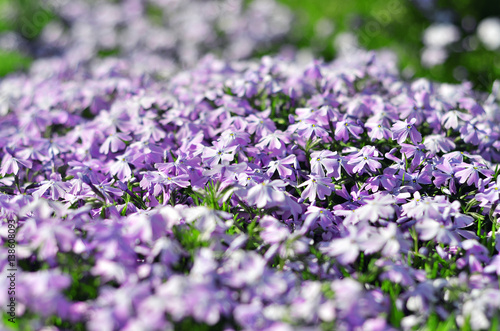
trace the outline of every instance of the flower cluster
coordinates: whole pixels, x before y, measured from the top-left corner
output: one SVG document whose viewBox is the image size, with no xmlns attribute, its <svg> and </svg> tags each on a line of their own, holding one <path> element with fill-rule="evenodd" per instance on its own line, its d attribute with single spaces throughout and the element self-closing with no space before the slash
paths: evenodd
<svg viewBox="0 0 500 331">
<path fill-rule="evenodd" d="M 248 3 L 242 0 L 124 0 L 120 1 L 100 0 L 93 1 L 83 0 L 62 1 L 58 0 L 41 4 L 40 14 L 34 15 L 33 22 L 30 17 L 23 18 L 26 22 L 21 32 L 28 38 L 33 38 L 32 27 L 40 24 L 37 20 L 50 9 L 50 16 L 55 18 L 50 21 L 30 47 L 35 58 L 57 56 L 63 56 L 76 66 L 102 56 L 124 56 L 130 59 L 136 73 L 148 72 L 163 76 L 168 75 L 180 66 L 192 66 L 208 52 L 214 53 L 230 60 L 241 59 L 273 49 L 276 42 L 281 43 L 291 29 L 292 11 L 273 0 L 256 0 Z"/>
<path fill-rule="evenodd" d="M 439 323 L 476 330 L 497 327 L 500 305 L 499 209 L 500 107 L 494 97 L 475 93 L 468 84 L 448 85 L 421 80 L 406 82 L 400 79 L 391 53 L 357 53 L 355 58 L 340 58 L 331 63 L 313 62 L 304 67 L 289 59 L 265 57 L 259 61 L 229 62 L 205 56 L 194 68 L 163 81 L 134 72 L 126 59 L 95 61 L 91 67 L 76 67 L 63 58 L 37 61 L 28 75 L 11 75 L 0 82 L 0 89 L 6 96 L 0 119 L 1 176 L 0 213 L 3 220 L 15 219 L 19 225 L 16 237 L 20 274 L 17 297 L 21 321 L 36 330 L 43 323 L 64 329 L 113 330 L 146 330 L 193 329 L 202 324 L 214 329 L 283 330 L 318 328 L 348 330 L 434 329 Z M 0 247 L 0 269 L 6 270 L 7 247 Z M 7 222 L 3 222 L 0 231 L 2 243 L 7 242 Z M 0 303 L 4 308 L 7 299 L 1 294 Z"/>
</svg>

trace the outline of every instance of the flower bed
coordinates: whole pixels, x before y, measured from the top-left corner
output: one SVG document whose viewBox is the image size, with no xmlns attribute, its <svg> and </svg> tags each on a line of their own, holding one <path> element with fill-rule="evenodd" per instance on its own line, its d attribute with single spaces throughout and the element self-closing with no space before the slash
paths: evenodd
<svg viewBox="0 0 500 331">
<path fill-rule="evenodd" d="M 272 330 L 313 329 L 362 330 L 410 329 L 414 327 L 492 329 L 498 328 L 500 263 L 497 219 L 499 212 L 500 111 L 496 97 L 475 93 L 468 84 L 448 85 L 421 80 L 406 82 L 400 79 L 391 53 L 359 53 L 328 63 L 314 62 L 303 68 L 290 59 L 265 57 L 257 62 L 227 62 L 206 56 L 196 67 L 164 81 L 131 72 L 127 60 L 100 59 L 88 67 L 75 67 L 61 59 L 39 60 L 28 75 L 9 76 L 0 83 L 6 102 L 0 117 L 2 242 L 0 268 L 8 270 L 8 224 L 16 223 L 17 322 L 36 330 L 47 324 L 63 329 L 114 330 L 219 329 Z M 2 291 L 0 305 L 5 308 L 10 298 Z M 2 276 L 0 282 L 8 287 L 8 279 Z"/>
</svg>

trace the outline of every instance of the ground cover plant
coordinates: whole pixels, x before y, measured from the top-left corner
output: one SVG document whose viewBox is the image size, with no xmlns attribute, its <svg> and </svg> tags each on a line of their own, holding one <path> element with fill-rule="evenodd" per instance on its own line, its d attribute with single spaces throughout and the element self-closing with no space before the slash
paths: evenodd
<svg viewBox="0 0 500 331">
<path fill-rule="evenodd" d="M 12 265 L 8 257 L 15 249 L 16 281 L 16 323 L 9 322 L 7 290 L 0 293 L 5 326 L 12 329 L 109 330 L 274 330 L 312 329 L 327 330 L 498 329 L 500 304 L 499 214 L 500 113 L 497 84 L 492 95 L 475 92 L 468 83 L 449 85 L 424 80 L 404 81 L 399 75 L 393 53 L 358 52 L 327 64 L 316 60 L 304 66 L 289 55 L 242 62 L 222 60 L 207 55 L 192 68 L 165 79 L 139 73 L 127 58 L 96 59 L 77 67 L 66 58 L 39 59 L 28 74 L 11 75 L 0 82 L 7 100 L 1 110 L 1 229 L 0 267 L 4 276 Z M 9 287 L 10 279 L 1 276 L 2 289 Z"/>
<path fill-rule="evenodd" d="M 119 56 L 131 59 L 130 63 L 143 73 L 148 70 L 157 75 L 167 75 L 183 67 L 193 65 L 208 52 L 222 56 L 230 60 L 246 58 L 255 55 L 275 52 L 288 41 L 286 37 L 290 30 L 293 17 L 290 9 L 274 0 L 200 0 L 122 0 L 118 1 L 102 0 L 22 0 L 16 1 L 0 0 L 0 76 L 25 66 L 30 60 L 55 56 L 64 57 L 73 63 L 85 63 L 97 57 Z"/>
<path fill-rule="evenodd" d="M 441 82 L 458 83 L 464 80 L 471 81 L 476 89 L 491 92 L 491 85 L 500 74 L 500 37 L 500 3 L 484 0 L 437 1 L 365 0 L 345 1 L 316 0 L 312 1 L 288 0 L 209 0 L 205 1 L 153 0 L 0 0 L 0 76 L 21 68 L 26 68 L 33 59 L 68 52 L 73 60 L 127 53 L 138 61 L 156 62 L 163 73 L 171 71 L 175 63 L 193 64 L 208 51 L 236 59 L 253 55 L 276 54 L 284 47 L 297 48 L 329 61 L 342 51 L 346 40 L 351 47 L 359 46 L 369 49 L 389 48 L 398 54 L 400 68 L 406 77 L 424 77 Z"/>
</svg>

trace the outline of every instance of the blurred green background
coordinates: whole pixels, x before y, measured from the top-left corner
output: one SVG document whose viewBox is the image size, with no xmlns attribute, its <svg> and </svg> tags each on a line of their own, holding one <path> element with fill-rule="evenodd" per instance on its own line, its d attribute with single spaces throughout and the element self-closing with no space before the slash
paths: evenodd
<svg viewBox="0 0 500 331">
<path fill-rule="evenodd" d="M 400 67 L 407 77 L 424 77 L 443 82 L 457 83 L 464 79 L 472 82 L 475 88 L 487 91 L 491 89 L 492 82 L 500 77 L 500 54 L 498 50 L 489 50 L 477 41 L 475 26 L 486 17 L 500 17 L 500 1 L 486 0 L 422 0 L 418 1 L 396 0 L 354 0 L 350 1 L 328 0 L 278 0 L 293 10 L 296 18 L 288 41 L 300 48 L 311 49 L 314 55 L 327 61 L 333 59 L 338 52 L 334 39 L 348 31 L 356 36 L 360 46 L 369 49 L 389 48 L 398 54 Z M 422 64 L 421 57 L 424 46 L 422 39 L 424 31 L 435 22 L 451 22 L 460 29 L 461 39 L 446 46 L 448 55 L 445 62 L 431 67 Z M 36 39 L 45 24 L 58 17 L 50 13 L 45 14 L 50 18 L 30 32 L 31 38 L 23 37 L 26 46 L 23 50 L 9 49 L 0 49 L 0 77 L 11 72 L 28 68 L 32 59 L 33 49 L 36 45 Z M 0 0 L 0 34 L 11 31 L 20 33 L 23 18 L 32 16 L 42 5 L 41 0 Z M 474 47 L 463 46 L 466 42 Z"/>
<path fill-rule="evenodd" d="M 476 42 L 475 26 L 486 17 L 500 17 L 500 1 L 482 0 L 420 1 L 388 0 L 358 0 L 354 1 L 322 0 L 311 1 L 295 0 L 280 0 L 301 14 L 297 16 L 299 29 L 294 32 L 297 44 L 303 47 L 312 47 L 315 53 L 329 60 L 335 56 L 336 50 L 332 42 L 328 42 L 326 38 L 319 38 L 317 33 L 320 26 L 326 21 L 334 23 L 334 37 L 343 32 L 350 31 L 356 35 L 360 46 L 369 49 L 389 48 L 398 54 L 400 69 L 417 77 L 424 77 L 443 82 L 456 83 L 464 79 L 471 81 L 477 89 L 489 91 L 494 80 L 500 78 L 500 52 L 487 49 L 478 42 L 475 49 L 464 49 L 462 43 L 468 38 Z M 432 23 L 446 21 L 454 24 L 460 29 L 462 39 L 448 46 L 448 58 L 444 63 L 429 68 L 421 64 L 421 54 L 424 47 L 421 36 Z M 423 2 L 431 5 L 429 9 L 422 8 Z"/>
<path fill-rule="evenodd" d="M 0 35 L 4 35 L 9 32 L 20 32 L 21 26 L 21 19 L 32 12 L 37 9 L 37 4 L 35 1 L 15 0 L 0 0 Z M 13 49 L 8 49 L 0 47 L 0 77 L 8 74 L 14 71 L 28 68 L 33 59 L 25 52 Z M 37 35 L 42 30 L 38 29 Z"/>
</svg>

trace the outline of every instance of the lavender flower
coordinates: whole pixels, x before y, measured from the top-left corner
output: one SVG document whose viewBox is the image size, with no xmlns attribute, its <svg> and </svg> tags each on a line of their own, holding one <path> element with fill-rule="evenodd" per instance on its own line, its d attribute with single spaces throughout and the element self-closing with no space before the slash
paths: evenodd
<svg viewBox="0 0 500 331">
<path fill-rule="evenodd" d="M 480 173 L 484 175 L 489 176 L 493 174 L 493 170 L 487 169 L 485 165 L 475 163 L 471 164 L 462 163 L 462 164 L 457 165 L 457 170 L 456 175 L 459 179 L 459 182 L 463 184 L 463 183 L 467 182 L 468 186 L 474 184 L 477 188 L 479 183 L 480 178 L 479 175 Z"/>
<path fill-rule="evenodd" d="M 12 174 L 17 175 L 19 171 L 19 164 L 20 164 L 29 169 L 32 167 L 32 162 L 28 160 L 25 160 L 13 157 L 10 153 L 6 153 L 3 159 L 2 159 L 0 175 L 4 176 L 7 174 Z"/>
<path fill-rule="evenodd" d="M 315 200 L 317 195 L 320 200 L 324 200 L 326 196 L 329 196 L 334 190 L 334 186 L 331 181 L 331 178 L 327 177 L 322 177 L 313 175 L 309 175 L 310 179 L 299 185 L 298 187 L 307 186 L 302 193 L 301 197 L 304 199 L 308 198 L 311 202 Z"/>
<path fill-rule="evenodd" d="M 422 140 L 422 136 L 418 131 L 415 126 L 417 119 L 413 117 L 409 122 L 405 119 L 404 121 L 398 121 L 392 126 L 392 130 L 393 134 L 392 139 L 397 140 L 398 144 L 404 143 L 409 136 L 413 144 L 419 144 Z"/>
<path fill-rule="evenodd" d="M 435 83 L 423 78 L 412 82 L 399 79 L 394 57 L 387 52 L 348 53 L 329 63 L 315 61 L 302 65 L 291 51 L 244 62 L 227 60 L 250 54 L 255 46 L 273 40 L 287 27 L 271 1 L 253 1 L 247 6 L 251 17 L 243 16 L 242 1 L 195 1 L 196 9 L 191 2 L 153 0 L 146 3 L 133 0 L 90 4 L 76 0 L 57 9 L 67 26 L 52 21 L 38 42 L 57 46 L 58 55 L 35 59 L 30 70 L 0 79 L 0 218 L 0 270 L 17 267 L 16 301 L 19 315 L 37 328 L 86 328 L 90 330 L 165 330 L 207 325 L 232 329 L 297 329 L 381 330 L 438 327 L 460 328 L 467 323 L 473 329 L 490 328 L 499 310 L 498 226 L 500 181 L 496 163 L 500 161 L 498 83 L 490 96 L 472 90 L 470 84 L 452 85 Z M 94 55 L 110 47 L 117 47 L 115 56 L 103 58 Z M 168 18 L 166 26 L 152 25 L 150 16 Z M 207 55 L 198 61 L 207 49 L 219 50 L 223 58 Z M 103 32 L 82 39 L 73 33 L 97 31 Z M 218 45 L 213 24 L 227 40 Z M 10 298 L 0 294 L 0 303 L 6 307 Z M 7 289 L 11 281 L 4 277 L 0 282 Z"/>
<path fill-rule="evenodd" d="M 376 160 L 383 160 L 383 157 L 378 157 L 379 153 L 374 146 L 364 146 L 359 152 L 354 154 L 350 156 L 350 160 L 347 164 L 355 165 L 352 169 L 353 173 L 358 173 L 361 175 L 363 175 L 366 165 L 370 171 L 375 172 L 382 167 L 381 163 Z"/>
<path fill-rule="evenodd" d="M 349 140 L 349 133 L 357 139 L 360 139 L 359 135 L 363 132 L 363 128 L 356 123 L 356 122 L 351 119 L 347 118 L 342 121 L 337 122 L 336 126 L 335 135 L 335 139 L 344 141 L 345 142 Z"/>
<path fill-rule="evenodd" d="M 274 180 L 272 181 L 266 180 L 263 182 L 255 185 L 247 191 L 245 193 L 245 198 L 247 202 L 251 204 L 255 204 L 258 208 L 262 208 L 266 206 L 271 206 L 282 203 L 285 199 L 285 195 L 280 189 L 281 187 L 285 187 L 287 184 L 281 180 Z"/>
<path fill-rule="evenodd" d="M 386 219 L 390 218 L 395 212 L 393 205 L 396 201 L 389 195 L 380 194 L 376 194 L 370 199 L 365 199 L 364 202 L 365 204 L 356 210 L 356 214 L 360 220 L 368 220 L 373 223 L 381 218 Z"/>
</svg>

